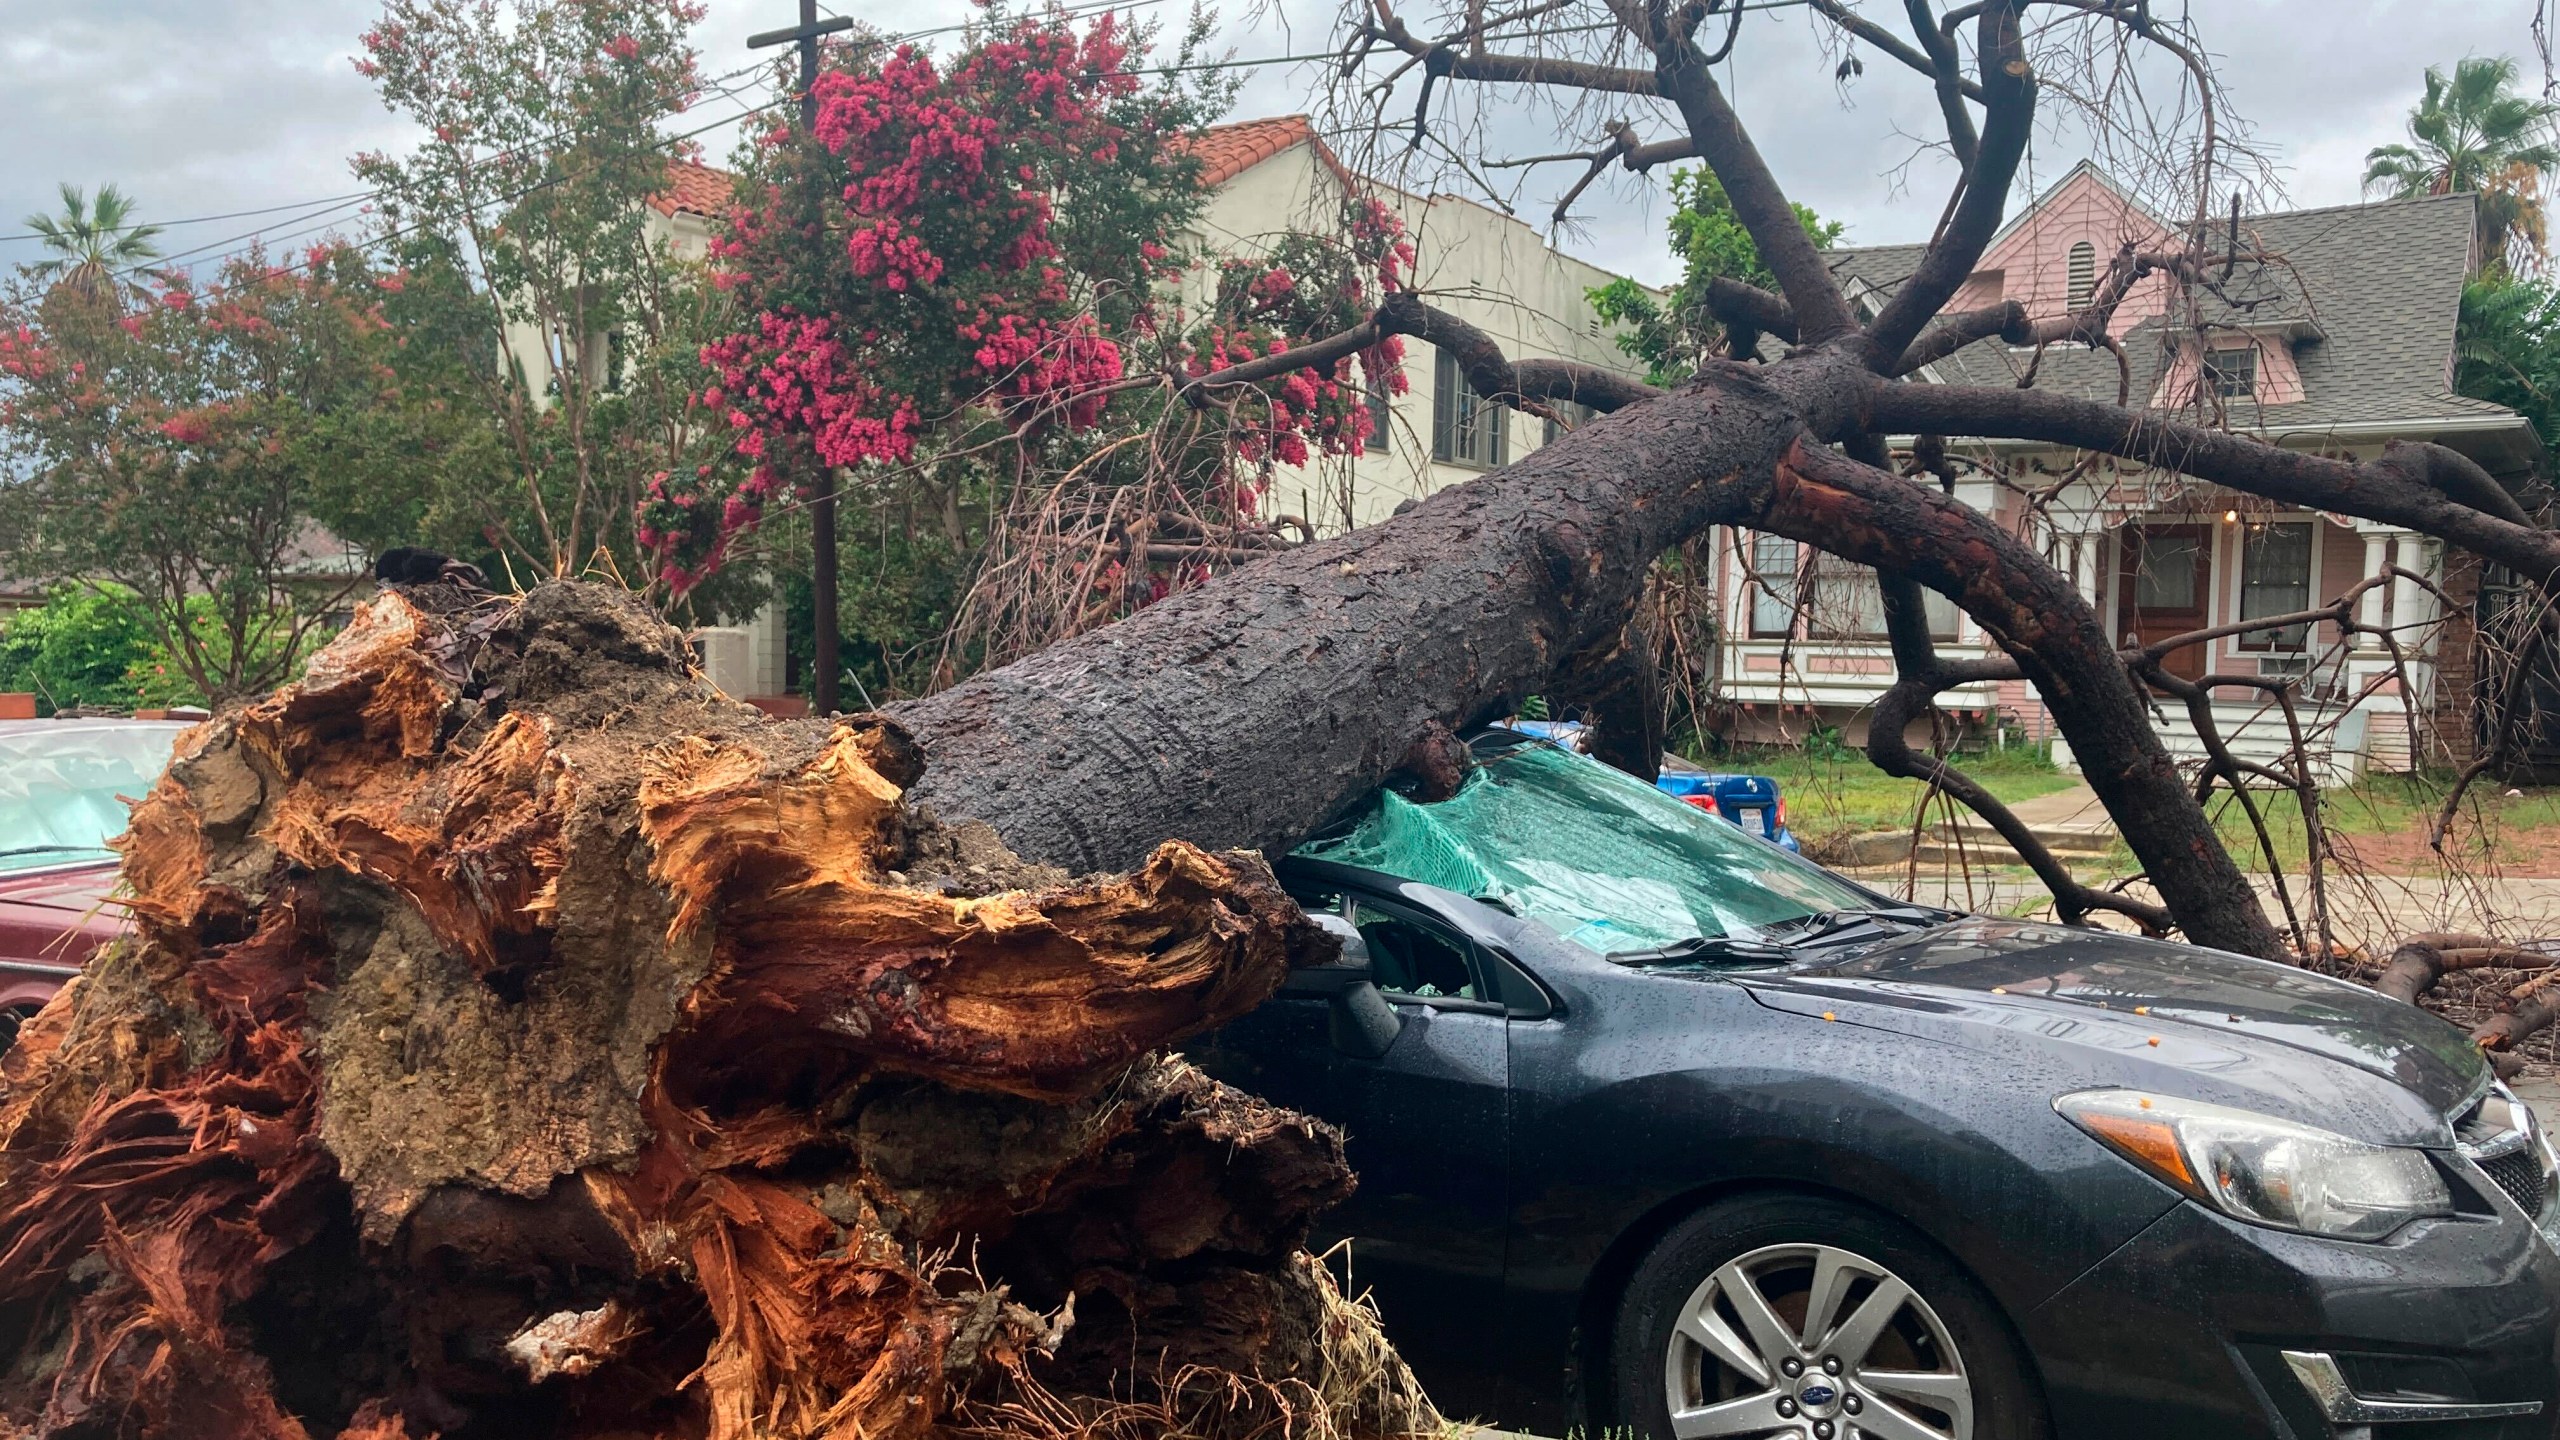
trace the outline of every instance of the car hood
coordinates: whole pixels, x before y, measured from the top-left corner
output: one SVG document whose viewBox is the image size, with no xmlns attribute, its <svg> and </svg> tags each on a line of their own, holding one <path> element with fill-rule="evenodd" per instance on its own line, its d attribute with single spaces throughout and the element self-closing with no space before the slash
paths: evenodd
<svg viewBox="0 0 2560 1440">
<path fill-rule="evenodd" d="M 52 867 L 26 872 L 0 873 L 0 905 L 34 907 L 64 911 L 76 916 L 94 910 L 115 891 L 119 878 L 119 866 L 113 860 L 99 864 Z"/>
<path fill-rule="evenodd" d="M 1737 977 L 1764 1005 L 1901 1031 L 2012 1048 L 2070 1052 L 2098 1083 L 2136 1084 L 2247 1104 L 2392 1143 L 2443 1143 L 2443 1119 L 2476 1096 L 2488 1075 L 2484 1059 L 2462 1031 L 2418 1007 L 2389 999 L 2359 986 L 2274 962 L 2108 932 L 1994 919 L 1968 919 L 1779 975 Z M 2354 1084 L 2341 1067 L 2390 1082 L 2386 1088 Z"/>
</svg>

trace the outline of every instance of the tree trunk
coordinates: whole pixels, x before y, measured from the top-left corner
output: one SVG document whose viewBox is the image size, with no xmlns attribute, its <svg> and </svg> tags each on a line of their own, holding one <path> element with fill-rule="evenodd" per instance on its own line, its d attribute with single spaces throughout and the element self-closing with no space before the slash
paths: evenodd
<svg viewBox="0 0 2560 1440">
<path fill-rule="evenodd" d="M 0 1433 L 168 1437 L 859 1436 L 1243 1433 L 1289 1415 L 1362 1437 L 1435 1431 L 1439 1424 L 1374 1326 L 1301 1250 L 1311 1216 L 1350 1190 L 1337 1133 L 1212 1083 L 1162 1048 L 1252 1007 L 1324 943 L 1253 857 L 1165 843 L 1125 875 L 1079 880 L 1013 859 L 982 826 L 935 824 L 904 803 L 920 757 L 894 721 L 776 723 L 713 692 L 687 665 L 679 636 L 620 593 L 554 584 L 512 603 L 431 587 L 381 596 L 293 687 L 191 733 L 168 776 L 137 808 L 125 855 L 139 932 L 65 990 L 6 1057 L 0 1144 Z"/>
<path fill-rule="evenodd" d="M 1655 558 L 1713 524 L 1764 528 L 1915 579 L 1953 598 L 2020 660 L 2078 754 L 2118 757 L 2089 776 L 2186 934 L 2199 943 L 2270 956 L 2281 943 L 2145 718 L 2141 700 L 2091 608 L 2043 562 L 1977 512 L 1821 447 L 1798 415 L 1827 419 L 1863 394 L 1863 373 L 1811 356 L 1765 376 L 1754 367 L 1715 366 L 1681 392 L 1635 404 L 1567 434 L 1505 470 L 1435 494 L 1389 522 L 1274 556 L 896 711 L 934 760 L 916 794 L 941 812 L 985 818 L 1020 855 L 1081 870 L 1130 866 L 1169 836 L 1217 847 L 1286 849 L 1368 793 L 1432 725 L 1459 728 L 1503 715 L 1578 659 L 1613 647 Z"/>
</svg>

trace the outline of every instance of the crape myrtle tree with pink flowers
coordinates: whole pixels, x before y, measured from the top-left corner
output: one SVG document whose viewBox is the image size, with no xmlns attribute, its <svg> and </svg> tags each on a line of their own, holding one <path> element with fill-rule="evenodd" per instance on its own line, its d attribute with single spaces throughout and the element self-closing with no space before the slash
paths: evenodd
<svg viewBox="0 0 2560 1440">
<path fill-rule="evenodd" d="M 134 597 L 170 670 L 149 689 L 221 701 L 266 691 L 287 677 L 328 615 L 360 577 L 344 557 L 312 550 L 312 516 L 341 514 L 437 484 L 436 472 L 471 451 L 473 424 L 427 374 L 401 372 L 411 335 L 395 279 L 349 246 L 330 242 L 287 257 L 252 249 L 197 282 L 180 275 L 137 276 L 105 302 L 23 277 L 0 298 L 0 469 L 0 563 L 17 575 L 75 577 Z"/>
<path fill-rule="evenodd" d="M 800 137 L 786 113 L 761 136 L 713 264 L 738 324 L 703 350 L 714 375 L 704 397 L 741 465 L 706 461 L 656 477 L 641 509 L 640 536 L 657 582 L 679 597 L 715 575 L 824 477 L 839 491 L 850 536 L 848 629 L 893 686 L 922 688 L 1114 618 L 1289 538 L 1288 522 L 1262 506 L 1273 469 L 1359 453 L 1371 425 L 1364 390 L 1404 388 L 1394 337 L 1252 384 L 1203 386 L 1204 377 L 1356 324 L 1400 283 L 1410 251 L 1385 207 L 1364 198 L 1249 257 L 1214 260 L 1190 253 L 1182 236 L 1205 199 L 1187 139 L 1224 106 L 1230 86 L 1189 63 L 1202 33 L 1195 23 L 1162 79 L 1149 32 L 1111 14 L 1089 21 L 994 12 L 947 56 L 868 38 L 832 47 L 817 84 L 814 134 Z M 930 617 L 866 603 L 887 589 L 863 564 L 919 550 L 945 558 Z"/>
</svg>

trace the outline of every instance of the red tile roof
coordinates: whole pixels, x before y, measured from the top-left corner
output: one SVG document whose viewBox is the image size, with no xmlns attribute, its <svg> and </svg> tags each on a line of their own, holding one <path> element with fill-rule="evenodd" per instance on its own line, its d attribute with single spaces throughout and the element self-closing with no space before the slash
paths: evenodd
<svg viewBox="0 0 2560 1440">
<path fill-rule="evenodd" d="M 1302 114 L 1239 122 L 1211 127 L 1190 142 L 1190 148 L 1203 160 L 1202 182 L 1211 185 L 1222 184 L 1256 165 L 1295 146 L 1316 140 L 1309 117 Z"/>
<path fill-rule="evenodd" d="M 672 161 L 669 165 L 669 188 L 651 201 L 653 207 L 666 214 L 687 213 L 716 217 L 726 213 L 731 199 L 733 178 L 729 172 L 686 161 Z"/>
</svg>

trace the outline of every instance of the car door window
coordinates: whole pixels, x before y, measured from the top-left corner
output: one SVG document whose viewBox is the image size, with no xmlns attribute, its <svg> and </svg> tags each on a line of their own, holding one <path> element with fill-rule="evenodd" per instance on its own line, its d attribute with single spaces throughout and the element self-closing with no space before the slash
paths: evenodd
<svg viewBox="0 0 2560 1440">
<path fill-rule="evenodd" d="M 1392 998 L 1481 1000 L 1485 998 L 1464 944 L 1407 914 L 1354 899 L 1350 918 L 1368 945 L 1374 983 Z"/>
</svg>

